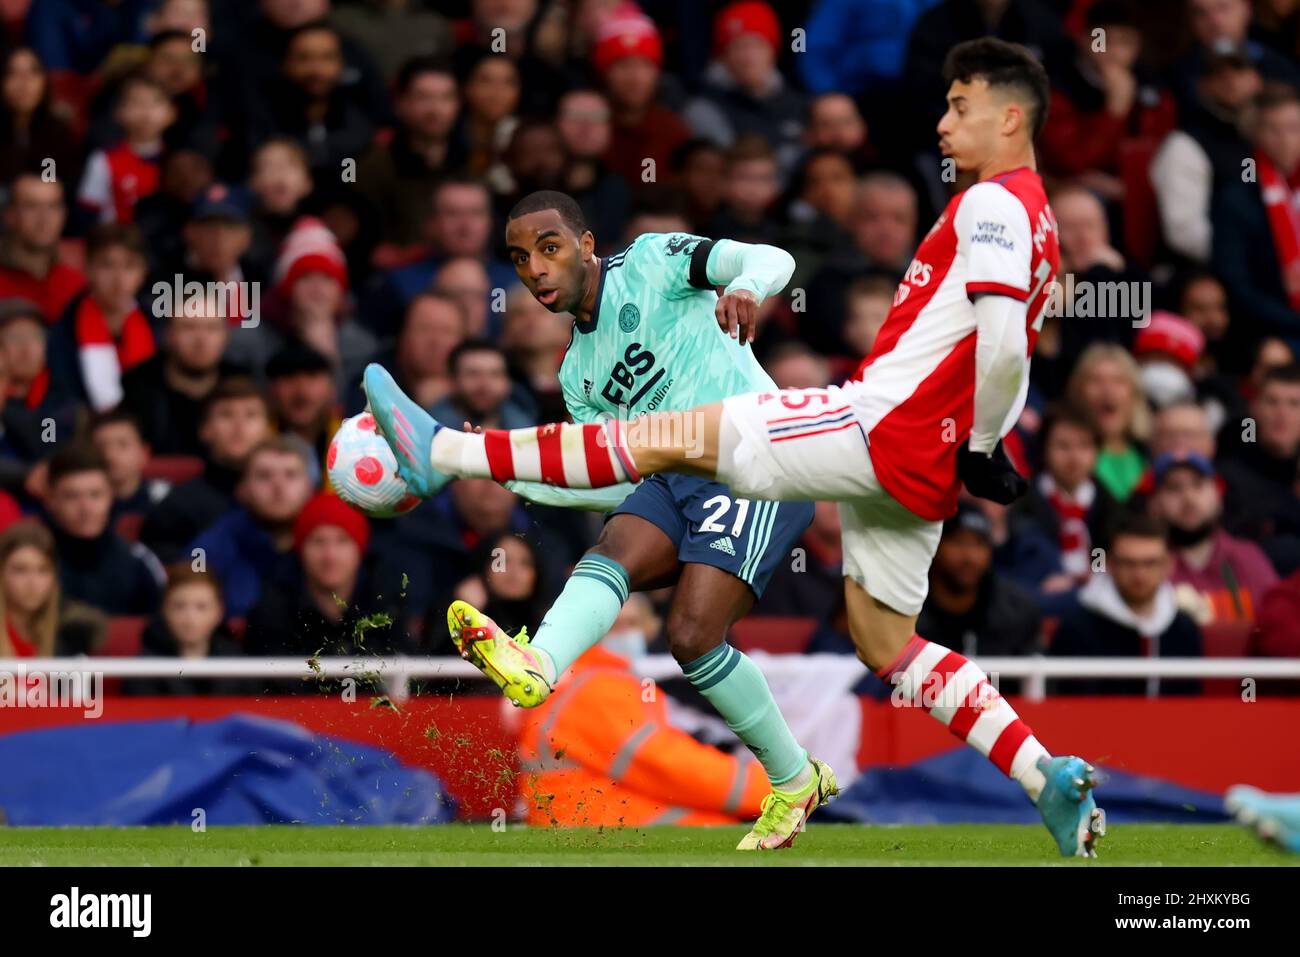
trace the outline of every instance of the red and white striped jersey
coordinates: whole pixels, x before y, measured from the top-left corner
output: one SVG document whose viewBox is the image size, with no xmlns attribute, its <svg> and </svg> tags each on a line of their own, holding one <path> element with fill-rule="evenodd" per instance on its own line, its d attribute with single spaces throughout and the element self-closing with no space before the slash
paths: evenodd
<svg viewBox="0 0 1300 957">
<path fill-rule="evenodd" d="M 893 304 L 872 350 L 852 377 L 863 385 L 851 389 L 855 411 L 869 441 L 872 463 L 883 488 L 918 517 L 938 521 L 954 515 L 960 484 L 956 474 L 956 451 L 971 433 L 974 406 L 976 321 L 973 299 L 979 294 L 1007 295 L 1028 303 L 1028 352 L 1032 353 L 1059 263 L 1056 223 L 1038 174 L 1024 166 L 976 184 L 954 197 L 921 243 L 895 293 Z M 1011 428 L 1023 407 L 1028 376 L 1004 428 Z"/>
</svg>

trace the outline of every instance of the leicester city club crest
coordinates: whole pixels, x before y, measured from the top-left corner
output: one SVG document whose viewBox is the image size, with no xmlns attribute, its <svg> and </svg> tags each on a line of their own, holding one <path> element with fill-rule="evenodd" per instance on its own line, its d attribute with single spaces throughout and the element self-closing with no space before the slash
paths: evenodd
<svg viewBox="0 0 1300 957">
<path fill-rule="evenodd" d="M 640 315 L 639 310 L 635 304 L 627 303 L 622 306 L 618 316 L 618 323 L 621 330 L 625 333 L 631 333 L 638 327 L 640 320 Z"/>
</svg>

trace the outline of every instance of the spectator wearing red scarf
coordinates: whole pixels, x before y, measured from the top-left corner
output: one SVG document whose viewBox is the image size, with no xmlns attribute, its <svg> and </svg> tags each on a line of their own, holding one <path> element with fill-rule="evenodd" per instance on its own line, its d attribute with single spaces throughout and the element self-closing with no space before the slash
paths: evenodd
<svg viewBox="0 0 1300 957">
<path fill-rule="evenodd" d="M 52 377 L 97 412 L 116 406 L 123 399 L 122 374 L 153 357 L 157 349 L 153 330 L 137 299 L 146 276 L 146 250 L 140 233 L 135 226 L 107 224 L 96 227 L 87 238 L 87 293 L 74 300 L 51 334 L 49 361 Z"/>
<path fill-rule="evenodd" d="M 61 183 L 46 181 L 34 173 L 18 175 L 10 185 L 9 198 L 3 213 L 4 236 L 0 240 L 0 298 L 20 297 L 36 303 L 40 307 L 45 323 L 52 324 L 59 318 L 70 301 L 85 286 L 85 278 L 79 269 L 60 261 L 59 242 L 66 222 L 67 212 Z"/>
<path fill-rule="evenodd" d="M 1213 257 L 1239 315 L 1265 332 L 1279 335 L 1293 343 L 1300 342 L 1300 94 L 1288 86 L 1268 87 L 1259 99 L 1256 131 L 1253 139 L 1256 176 L 1248 182 L 1229 180 L 1214 201 Z"/>
</svg>

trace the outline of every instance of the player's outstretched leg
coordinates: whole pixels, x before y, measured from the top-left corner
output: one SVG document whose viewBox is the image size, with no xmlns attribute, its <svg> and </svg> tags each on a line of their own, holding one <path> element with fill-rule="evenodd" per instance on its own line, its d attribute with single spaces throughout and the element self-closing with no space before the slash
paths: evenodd
<svg viewBox="0 0 1300 957">
<path fill-rule="evenodd" d="M 1225 796 L 1225 806 L 1238 822 L 1254 831 L 1259 837 L 1292 853 L 1300 853 L 1300 794 L 1271 794 L 1250 786 L 1238 785 L 1229 789 Z"/>
<path fill-rule="evenodd" d="M 599 488 L 637 480 L 654 472 L 672 470 L 713 477 L 720 404 L 676 413 L 659 413 L 632 420 L 627 429 L 617 420 L 588 424 L 551 423 L 531 428 L 468 433 L 445 427 L 404 394 L 388 372 L 373 362 L 366 369 L 363 381 L 368 406 L 375 417 L 379 432 L 394 451 L 401 475 L 415 495 L 426 498 L 435 494 L 452 478 L 483 478 L 543 482 L 565 488 Z M 704 423 L 701 429 L 685 432 L 676 425 L 686 416 Z"/>
</svg>

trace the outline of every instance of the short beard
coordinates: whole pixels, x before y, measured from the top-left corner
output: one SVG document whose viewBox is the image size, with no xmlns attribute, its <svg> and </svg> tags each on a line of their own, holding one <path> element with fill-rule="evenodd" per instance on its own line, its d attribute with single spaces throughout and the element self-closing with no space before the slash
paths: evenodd
<svg viewBox="0 0 1300 957">
<path fill-rule="evenodd" d="M 1168 529 L 1168 536 L 1171 546 L 1175 548 L 1187 548 L 1196 546 L 1207 540 L 1213 533 L 1217 525 L 1217 521 L 1212 519 L 1197 526 L 1190 528 L 1181 528 L 1171 524 Z"/>
</svg>

